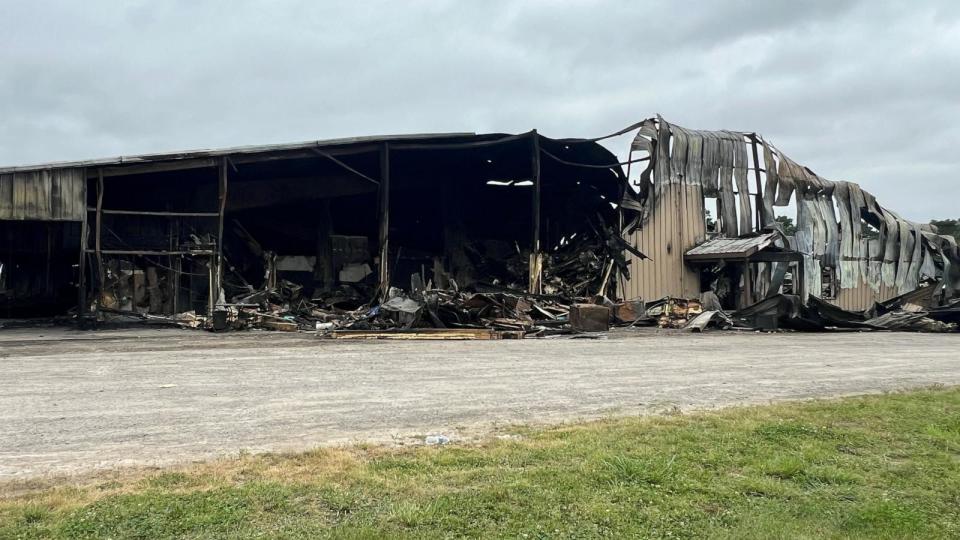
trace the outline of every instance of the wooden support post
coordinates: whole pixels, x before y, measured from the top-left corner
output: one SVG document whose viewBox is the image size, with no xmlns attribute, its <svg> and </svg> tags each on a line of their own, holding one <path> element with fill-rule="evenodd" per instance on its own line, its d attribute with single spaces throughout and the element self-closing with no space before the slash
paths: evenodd
<svg viewBox="0 0 960 540">
<path fill-rule="evenodd" d="M 751 146 L 754 165 L 754 171 L 757 191 L 756 198 L 756 208 L 757 222 L 756 230 L 761 230 L 765 224 L 763 212 L 763 188 L 761 180 L 758 148 L 758 136 L 754 133 L 751 137 L 752 142 Z M 763 169 L 766 169 L 767 165 L 765 163 Z"/>
<path fill-rule="evenodd" d="M 87 309 L 86 282 L 86 265 L 88 245 L 88 218 L 89 214 L 87 206 L 87 190 L 88 184 L 85 172 L 83 178 L 82 198 L 83 204 L 83 210 L 81 222 L 79 263 L 78 272 L 78 324 L 83 324 Z"/>
<path fill-rule="evenodd" d="M 216 254 L 211 272 L 211 287 L 209 298 L 208 315 L 212 317 L 222 287 L 223 275 L 223 241 L 224 217 L 228 186 L 228 157 L 225 156 L 221 158 L 219 166 L 219 193 L 217 241 Z"/>
<path fill-rule="evenodd" d="M 97 185 L 97 197 L 95 231 L 95 251 L 97 262 L 99 288 L 98 286 L 96 306 L 97 314 L 97 319 L 99 319 L 99 312 L 101 307 L 102 297 L 105 287 L 105 278 L 102 254 L 102 219 L 104 183 L 103 170 L 98 168 Z"/>
<path fill-rule="evenodd" d="M 541 180 L 540 151 L 539 135 L 535 129 L 531 133 L 531 180 L 533 184 L 532 209 L 532 240 L 529 267 L 529 292 L 536 294 L 540 292 L 540 280 L 542 273 L 542 261 L 540 251 Z"/>
<path fill-rule="evenodd" d="M 380 295 L 381 299 L 386 299 L 390 284 L 389 259 L 389 230 L 390 190 L 389 143 L 383 143 L 380 152 L 380 173 L 381 177 L 379 186 L 380 206 L 380 225 L 379 230 L 380 258 L 379 273 Z"/>
<path fill-rule="evenodd" d="M 180 286 L 182 273 L 182 260 L 180 256 L 171 255 L 170 260 L 171 274 L 172 314 L 178 314 L 180 309 L 180 304 L 179 300 L 181 292 Z M 180 228 L 180 223 L 177 219 L 171 222 L 170 231 L 170 253 L 179 248 Z"/>
<path fill-rule="evenodd" d="M 314 279 L 320 283 L 321 290 L 326 291 L 333 290 L 335 283 L 333 260 L 333 251 L 331 237 L 333 230 L 330 199 L 326 198 L 319 202 L 319 219 L 317 229 L 316 261 L 314 273 Z"/>
</svg>

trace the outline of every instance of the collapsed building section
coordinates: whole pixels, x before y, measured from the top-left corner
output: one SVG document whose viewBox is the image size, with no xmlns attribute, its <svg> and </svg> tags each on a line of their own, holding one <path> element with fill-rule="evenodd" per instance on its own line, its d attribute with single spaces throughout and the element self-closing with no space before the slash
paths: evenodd
<svg viewBox="0 0 960 540">
<path fill-rule="evenodd" d="M 1 252 L 0 316 L 12 317 L 62 313 L 74 305 L 82 321 L 132 316 L 193 326 L 277 328 L 497 327 L 524 331 L 538 319 L 557 320 L 577 298 L 600 294 L 616 295 L 617 276 L 627 272 L 619 202 L 628 186 L 617 157 L 592 140 L 546 138 L 534 132 L 518 135 L 441 134 L 374 137 L 153 155 L 0 170 L 0 235 L 7 240 Z"/>
<path fill-rule="evenodd" d="M 850 311 L 862 311 L 922 287 L 928 292 L 925 308 L 950 304 L 960 289 L 960 255 L 954 238 L 940 235 L 930 225 L 913 222 L 880 205 L 874 196 L 853 182 L 831 181 L 798 164 L 757 133 L 688 130 L 657 117 L 641 122 L 630 153 L 647 161 L 637 177 L 634 200 L 623 204 L 638 211 L 626 234 L 632 245 L 649 256 L 649 260 L 633 259 L 633 279 L 625 283 L 625 295 L 649 298 L 674 297 L 695 298 L 708 291 L 728 310 L 743 308 L 783 293 L 798 296 L 802 305 L 814 298 Z M 786 231 L 777 217 L 776 208 L 795 208 L 796 232 Z"/>
<path fill-rule="evenodd" d="M 795 162 L 757 133 L 688 130 L 657 117 L 638 123 L 607 137 L 635 132 L 628 159 L 622 163 L 595 139 L 551 139 L 532 132 L 517 135 L 460 133 L 370 137 L 172 153 L 0 169 L 0 317 L 30 317 L 73 312 L 82 323 L 129 317 L 210 328 L 318 329 L 347 337 L 400 329 L 436 337 L 423 329 L 455 330 L 463 335 L 542 335 L 571 329 L 602 329 L 612 322 L 681 327 L 696 318 L 696 327 L 737 325 L 815 327 L 955 329 L 960 285 L 960 255 L 955 241 L 926 225 L 903 219 L 855 183 L 829 181 Z M 794 212 L 795 232 L 779 220 L 776 212 Z"/>
</svg>

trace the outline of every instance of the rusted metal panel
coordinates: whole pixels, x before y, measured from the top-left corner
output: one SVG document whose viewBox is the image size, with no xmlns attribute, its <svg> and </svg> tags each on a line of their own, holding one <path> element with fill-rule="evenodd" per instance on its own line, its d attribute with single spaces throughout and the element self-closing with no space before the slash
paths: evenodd
<svg viewBox="0 0 960 540">
<path fill-rule="evenodd" d="M 0 220 L 78 221 L 82 220 L 85 203 L 83 199 L 85 177 L 83 169 L 49 169 L 14 173 L 0 175 Z"/>
</svg>

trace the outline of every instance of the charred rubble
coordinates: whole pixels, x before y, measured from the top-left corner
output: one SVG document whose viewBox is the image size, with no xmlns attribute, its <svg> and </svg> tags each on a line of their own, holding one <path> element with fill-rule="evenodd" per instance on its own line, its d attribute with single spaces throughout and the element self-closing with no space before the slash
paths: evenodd
<svg viewBox="0 0 960 540">
<path fill-rule="evenodd" d="M 489 329 L 511 337 L 545 336 L 589 328 L 606 330 L 611 323 L 633 323 L 641 313 L 635 311 L 632 318 L 613 319 L 617 306 L 603 295 L 607 290 L 613 291 L 611 276 L 629 273 L 621 237 L 597 218 L 596 223 L 586 219 L 584 228 L 564 239 L 542 256 L 542 293 L 532 293 L 526 288 L 529 278 L 528 263 L 531 254 L 516 242 L 485 240 L 463 242 L 457 271 L 448 272 L 440 258 L 410 275 L 408 287 L 391 286 L 382 296 L 370 261 L 362 256 L 336 264 L 343 280 L 332 288 L 312 288 L 281 270 L 275 254 L 263 252 L 258 243 L 246 234 L 250 253 L 263 261 L 264 280 L 256 289 L 236 271 L 223 282 L 228 301 L 215 311 L 209 326 L 217 330 L 255 328 L 292 331 L 317 329 L 322 332 L 445 329 Z M 603 306 L 602 325 L 583 326 L 577 320 L 571 321 L 571 308 L 575 310 L 574 318 L 590 305 Z M 201 326 L 207 321 L 189 316 L 183 324 Z M 311 260 L 300 260 L 304 271 L 312 272 Z"/>
</svg>

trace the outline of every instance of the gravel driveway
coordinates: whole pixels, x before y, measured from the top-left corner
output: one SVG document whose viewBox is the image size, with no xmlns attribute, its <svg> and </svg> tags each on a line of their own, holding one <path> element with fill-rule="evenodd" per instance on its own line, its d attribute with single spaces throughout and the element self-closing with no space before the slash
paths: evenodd
<svg viewBox="0 0 960 540">
<path fill-rule="evenodd" d="M 284 451 L 355 441 L 409 443 L 435 432 L 469 440 L 516 423 L 541 423 L 660 411 L 675 407 L 690 409 L 891 390 L 941 383 L 960 384 L 960 335 L 885 333 L 773 334 L 719 332 L 698 334 L 656 332 L 613 333 L 606 339 L 567 339 L 454 342 L 333 342 L 302 334 L 244 333 L 217 335 L 196 331 L 146 329 L 88 332 L 59 329 L 0 330 L 0 480 L 78 473 L 130 465 L 162 465 L 247 451 Z"/>
</svg>

